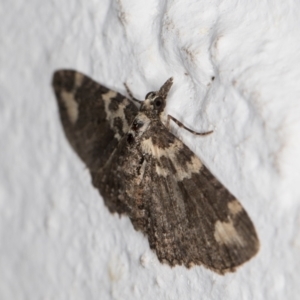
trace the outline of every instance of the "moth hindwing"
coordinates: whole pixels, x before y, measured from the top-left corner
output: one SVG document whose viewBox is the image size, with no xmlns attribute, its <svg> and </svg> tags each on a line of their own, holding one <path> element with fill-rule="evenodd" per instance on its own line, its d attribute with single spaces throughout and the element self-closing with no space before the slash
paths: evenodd
<svg viewBox="0 0 300 300">
<path fill-rule="evenodd" d="M 90 170 L 93 184 L 103 197 L 106 205 L 110 211 L 128 215 L 135 229 L 143 232 L 148 237 L 150 246 L 156 253 L 159 260 L 172 266 L 181 265 L 188 267 L 201 264 L 221 274 L 232 271 L 255 255 L 259 248 L 259 241 L 254 227 L 248 215 L 239 202 L 211 173 L 191 150 L 170 132 L 164 124 L 162 115 L 166 104 L 167 95 L 172 85 L 171 78 L 156 92 L 147 93 L 145 101 L 138 101 L 139 108 L 125 97 L 95 82 L 88 77 L 78 72 L 69 70 L 61 70 L 54 73 L 53 85 L 58 103 L 60 116 L 64 131 L 71 145 Z M 178 125 L 182 124 L 171 117 Z"/>
</svg>

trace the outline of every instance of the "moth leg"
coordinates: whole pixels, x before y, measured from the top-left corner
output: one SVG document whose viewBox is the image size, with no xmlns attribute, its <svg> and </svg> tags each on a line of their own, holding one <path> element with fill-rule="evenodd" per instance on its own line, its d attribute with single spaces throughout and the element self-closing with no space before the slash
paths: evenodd
<svg viewBox="0 0 300 300">
<path fill-rule="evenodd" d="M 129 96 L 131 100 L 138 102 L 140 105 L 143 101 L 137 99 L 133 97 L 133 95 L 131 91 L 126 83 L 124 83 L 124 85 Z"/>
<path fill-rule="evenodd" d="M 174 121 L 178 126 L 185 129 L 195 135 L 207 135 L 213 132 L 213 131 L 204 132 L 202 133 L 196 132 L 190 129 L 183 125 L 183 123 L 182 123 L 173 117 L 174 116 L 168 115 L 167 119 L 167 123 L 166 127 L 169 129 L 170 120 Z"/>
</svg>

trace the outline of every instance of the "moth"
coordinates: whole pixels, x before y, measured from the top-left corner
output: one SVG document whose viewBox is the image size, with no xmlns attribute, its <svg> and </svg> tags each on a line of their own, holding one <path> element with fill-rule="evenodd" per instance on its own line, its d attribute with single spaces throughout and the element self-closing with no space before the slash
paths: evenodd
<svg viewBox="0 0 300 300">
<path fill-rule="evenodd" d="M 87 166 L 91 174 L 93 184 L 99 191 L 110 212 L 128 215 L 135 229 L 143 232 L 148 238 L 150 246 L 156 253 L 159 260 L 172 266 L 181 265 L 188 267 L 195 265 L 202 265 L 220 274 L 235 271 L 236 267 L 249 260 L 259 251 L 259 241 L 256 231 L 248 215 L 237 199 L 223 186 L 192 151 L 181 141 L 170 132 L 168 123 L 171 119 L 180 126 L 193 132 L 170 115 L 166 121 L 164 110 L 168 94 L 173 82 L 171 77 L 158 91 L 148 93 L 143 102 L 134 98 L 130 100 L 120 94 L 101 85 L 82 73 L 70 70 L 59 70 L 54 73 L 53 86 L 57 100 L 61 122 L 66 136 L 75 151 Z"/>
</svg>

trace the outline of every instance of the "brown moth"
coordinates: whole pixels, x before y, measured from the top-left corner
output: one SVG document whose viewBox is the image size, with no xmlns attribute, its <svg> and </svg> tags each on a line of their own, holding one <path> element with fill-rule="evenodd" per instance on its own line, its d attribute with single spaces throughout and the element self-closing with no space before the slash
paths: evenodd
<svg viewBox="0 0 300 300">
<path fill-rule="evenodd" d="M 220 274 L 231 271 L 251 258 L 258 252 L 259 242 L 255 229 L 248 215 L 236 198 L 217 180 L 192 151 L 168 130 L 168 121 L 172 120 L 182 127 L 193 132 L 169 115 L 167 123 L 163 117 L 167 96 L 172 84 L 172 77 L 156 92 L 148 93 L 144 101 L 136 100 L 138 106 L 120 94 L 101 85 L 81 73 L 70 70 L 56 71 L 53 77 L 53 87 L 57 98 L 60 116 L 64 131 L 71 145 L 90 170 L 93 184 L 100 192 L 110 212 L 128 215 L 135 229 L 143 232 L 148 238 L 150 246 L 156 253 L 159 260 L 172 266 L 181 265 L 188 267 L 195 265 L 202 265 Z"/>
</svg>

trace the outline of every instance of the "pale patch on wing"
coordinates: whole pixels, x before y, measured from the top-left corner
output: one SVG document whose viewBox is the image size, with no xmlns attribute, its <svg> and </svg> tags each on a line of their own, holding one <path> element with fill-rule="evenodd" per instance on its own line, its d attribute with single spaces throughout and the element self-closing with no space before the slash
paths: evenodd
<svg viewBox="0 0 300 300">
<path fill-rule="evenodd" d="M 72 124 L 75 124 L 78 118 L 79 111 L 78 108 L 78 104 L 74 96 L 76 91 L 78 87 L 80 87 L 85 76 L 82 74 L 78 72 L 76 72 L 74 82 L 75 80 L 75 85 L 72 92 L 68 92 L 64 90 L 61 91 L 61 98 L 66 108 L 69 119 Z"/>
<path fill-rule="evenodd" d="M 148 138 L 141 141 L 141 145 L 142 149 L 145 154 L 149 154 L 154 156 L 158 159 L 164 156 L 171 158 L 172 160 L 176 160 L 176 154 L 183 148 L 183 144 L 180 140 L 176 139 L 175 139 L 174 143 L 171 144 L 169 148 L 164 148 L 166 149 L 161 148 L 157 145 L 154 145 L 151 137 Z"/>
<path fill-rule="evenodd" d="M 164 168 L 159 166 L 159 165 L 156 164 L 156 171 L 157 175 L 161 176 L 166 178 L 169 174 L 170 176 L 170 170 Z"/>
<path fill-rule="evenodd" d="M 243 209 L 240 203 L 236 200 L 232 201 L 228 203 L 228 208 L 231 213 L 231 214 L 235 215 L 241 212 L 242 210 L 243 212 Z"/>
<path fill-rule="evenodd" d="M 85 77 L 82 73 L 76 72 L 75 77 L 75 88 L 77 88 L 81 86 L 84 76 Z"/>
<path fill-rule="evenodd" d="M 142 140 L 141 143 L 141 147 L 144 155 L 145 154 L 153 155 L 154 147 L 151 136 L 150 138 Z"/>
<path fill-rule="evenodd" d="M 117 96 L 117 92 L 110 90 L 108 92 L 102 95 L 103 98 L 106 102 L 106 104 L 109 104 L 112 97 L 113 98 Z M 106 108 L 105 106 L 105 109 L 108 109 L 108 107 Z"/>
<path fill-rule="evenodd" d="M 180 182 L 181 180 L 191 178 L 193 173 L 199 173 L 201 170 L 203 165 L 199 158 L 195 155 L 192 156 L 190 161 L 185 164 L 183 164 L 177 159 L 180 154 L 179 151 L 185 146 L 179 139 L 175 139 L 174 143 L 170 145 L 170 147 L 165 149 L 161 148 L 157 145 L 154 145 L 151 137 L 146 139 L 141 142 L 141 146 L 144 154 L 149 154 L 154 156 L 159 162 L 162 157 L 169 159 L 176 170 L 176 174 L 173 174 Z M 170 174 L 170 168 L 165 168 L 161 165 L 156 165 L 156 170 L 157 174 L 161 176 L 166 177 Z"/>
<path fill-rule="evenodd" d="M 161 156 L 162 155 L 163 155 L 160 148 L 156 145 L 154 147 L 151 136 L 150 138 L 142 140 L 141 143 L 141 148 L 144 155 L 147 154 L 152 156 L 158 160 Z M 157 164 L 156 165 L 156 173 L 160 176 L 166 177 L 168 175 L 168 171 Z"/>
<path fill-rule="evenodd" d="M 127 132 L 129 129 L 129 125 L 128 125 L 124 111 L 129 102 L 125 97 L 123 101 L 124 102 L 119 103 L 118 109 L 116 110 L 112 110 L 109 108 L 110 102 L 111 104 L 111 99 L 117 96 L 117 92 L 110 90 L 108 92 L 102 95 L 104 102 L 105 108 L 105 112 L 107 117 L 107 121 L 109 122 L 111 128 L 115 131 L 114 120 L 118 117 L 122 120 L 123 124 L 123 132 Z M 115 133 L 115 137 L 118 141 L 119 140 L 121 139 L 121 135 L 117 132 Z"/>
<path fill-rule="evenodd" d="M 215 229 L 214 236 L 217 242 L 221 244 L 230 245 L 237 244 L 241 246 L 245 245 L 244 244 L 244 241 L 240 235 L 239 235 L 234 226 L 232 220 L 228 221 L 230 222 L 225 222 L 217 221 L 215 225 Z"/>
<path fill-rule="evenodd" d="M 199 158 L 195 155 L 193 155 L 190 162 L 189 162 L 183 167 L 183 166 L 179 164 L 175 165 L 177 171 L 176 176 L 177 179 L 181 181 L 184 179 L 187 179 L 191 178 L 192 174 L 195 173 L 199 173 L 201 170 L 203 165 Z"/>
<path fill-rule="evenodd" d="M 78 118 L 78 104 L 75 99 L 74 97 L 74 93 L 70 92 L 62 91 L 61 94 L 61 98 L 66 108 L 69 119 L 73 125 L 77 120 Z"/>
</svg>

